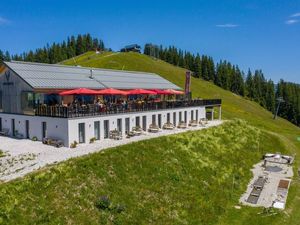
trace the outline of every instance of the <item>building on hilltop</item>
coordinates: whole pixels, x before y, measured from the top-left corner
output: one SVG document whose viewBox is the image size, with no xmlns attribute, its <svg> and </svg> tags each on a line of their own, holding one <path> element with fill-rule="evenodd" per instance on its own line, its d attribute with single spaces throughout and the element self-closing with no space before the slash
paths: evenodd
<svg viewBox="0 0 300 225">
<path fill-rule="evenodd" d="M 123 52 L 136 52 L 140 53 L 141 51 L 141 46 L 140 46 L 136 44 L 131 44 L 133 45 L 128 45 L 121 49 L 120 51 Z"/>
<path fill-rule="evenodd" d="M 171 123 L 175 126 L 182 122 L 187 123 L 192 120 L 197 122 L 201 119 L 206 119 L 207 112 L 213 115 L 213 108 L 219 107 L 219 118 L 221 114 L 221 99 L 213 99 L 187 100 L 183 97 L 170 95 L 169 100 L 157 93 L 161 91 L 172 90 L 176 93 L 180 93 L 181 88 L 156 74 L 143 72 L 114 70 L 72 66 L 13 61 L 5 62 L 0 70 L 0 134 L 4 134 L 12 137 L 42 140 L 48 138 L 61 140 L 66 147 L 75 141 L 79 143 L 88 143 L 91 139 L 102 140 L 111 137 L 111 131 L 117 131 L 124 136 L 129 134 L 134 128 L 139 127 L 146 132 L 152 124 L 161 129 L 165 123 Z M 103 90 L 117 90 L 121 93 L 133 93 L 127 91 L 134 90 L 149 93 L 144 95 L 99 95 L 94 93 Z M 64 91 L 78 89 L 91 91 L 87 93 L 62 95 Z M 156 92 L 153 90 L 161 90 Z"/>
</svg>

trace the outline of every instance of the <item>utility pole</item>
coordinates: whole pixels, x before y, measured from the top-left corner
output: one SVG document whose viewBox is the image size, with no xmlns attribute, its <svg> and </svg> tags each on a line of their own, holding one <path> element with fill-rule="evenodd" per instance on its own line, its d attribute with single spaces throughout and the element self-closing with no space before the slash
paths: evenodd
<svg viewBox="0 0 300 225">
<path fill-rule="evenodd" d="M 274 119 L 273 117 L 274 121 L 277 117 L 279 110 L 280 104 L 284 102 L 285 102 L 282 97 L 278 97 L 276 100 L 278 103 L 276 111 L 274 115 Z"/>
</svg>

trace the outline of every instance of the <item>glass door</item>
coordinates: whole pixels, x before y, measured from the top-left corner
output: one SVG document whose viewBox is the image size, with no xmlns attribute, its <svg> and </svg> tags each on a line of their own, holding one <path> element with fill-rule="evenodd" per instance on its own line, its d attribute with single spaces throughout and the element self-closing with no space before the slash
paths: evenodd
<svg viewBox="0 0 300 225">
<path fill-rule="evenodd" d="M 47 123 L 46 122 L 42 122 L 42 138 L 46 138 L 47 136 Z"/>
<path fill-rule="evenodd" d="M 29 120 L 27 120 L 25 121 L 26 133 L 26 138 L 29 139 L 30 138 L 29 131 Z"/>
<path fill-rule="evenodd" d="M 105 139 L 109 138 L 109 120 L 104 120 L 104 137 Z"/>
<path fill-rule="evenodd" d="M 143 130 L 146 131 L 147 129 L 147 117 L 145 116 L 143 116 Z"/>
<path fill-rule="evenodd" d="M 100 140 L 100 121 L 95 121 L 94 124 L 94 136 L 96 140 Z"/>
<path fill-rule="evenodd" d="M 130 118 L 125 118 L 125 132 L 128 134 L 130 130 Z"/>
</svg>

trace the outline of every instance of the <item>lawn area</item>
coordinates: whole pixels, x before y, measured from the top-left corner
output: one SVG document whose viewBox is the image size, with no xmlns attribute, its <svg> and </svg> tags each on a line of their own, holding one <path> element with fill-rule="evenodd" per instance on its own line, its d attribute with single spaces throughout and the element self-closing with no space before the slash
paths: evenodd
<svg viewBox="0 0 300 225">
<path fill-rule="evenodd" d="M 195 78 L 192 78 L 192 83 L 191 88 L 193 93 L 193 97 L 208 98 L 222 98 L 222 113 L 224 119 L 230 119 L 239 118 L 245 120 L 251 125 L 271 134 L 280 140 L 286 147 L 289 154 L 295 154 L 300 155 L 300 142 L 296 140 L 300 135 L 300 129 L 294 125 L 283 119 L 273 120 L 273 115 L 258 104 L 218 87 L 210 82 Z M 156 73 L 160 75 L 181 87 L 184 87 L 185 75 L 185 69 L 173 66 L 163 61 L 152 58 L 142 54 L 132 53 L 109 53 L 97 54 L 91 52 L 81 56 L 76 59 L 77 64 L 84 66 L 88 66 L 112 69 L 117 69 L 143 71 L 152 72 Z M 285 223 L 298 225 L 300 220 L 300 186 L 299 182 L 292 182 L 286 213 L 287 217 L 273 218 L 269 218 L 271 224 L 278 224 Z M 240 212 L 233 209 L 229 213 L 227 217 L 223 217 L 225 224 L 244 224 L 246 220 L 249 225 L 252 220 L 254 225 L 259 218 L 256 213 L 262 209 L 245 208 Z M 282 152 L 283 148 L 275 145 L 269 148 L 268 152 Z M 295 169 L 300 166 L 300 158 L 296 156 Z M 235 214 L 241 214 L 241 221 L 234 220 Z M 74 61 L 70 60 L 63 63 L 74 66 Z"/>
<path fill-rule="evenodd" d="M 249 169 L 260 159 L 262 154 L 272 148 L 278 147 L 285 149 L 284 143 L 275 136 L 260 130 L 240 120 L 234 120 L 218 127 L 200 131 L 190 132 L 143 141 L 122 146 L 68 161 L 12 182 L 0 186 L 0 221 L 4 224 L 207 224 L 219 224 L 233 208 L 252 175 Z M 98 199 L 103 196 L 108 197 L 112 205 L 107 209 L 98 209 L 95 205 Z M 245 218 L 253 216 L 252 211 L 247 211 Z M 259 224 L 264 224 L 271 218 L 264 218 Z M 284 217 L 283 212 L 275 217 Z M 244 215 L 236 212 L 238 218 Z M 118 212 L 118 208 L 126 209 Z"/>
</svg>

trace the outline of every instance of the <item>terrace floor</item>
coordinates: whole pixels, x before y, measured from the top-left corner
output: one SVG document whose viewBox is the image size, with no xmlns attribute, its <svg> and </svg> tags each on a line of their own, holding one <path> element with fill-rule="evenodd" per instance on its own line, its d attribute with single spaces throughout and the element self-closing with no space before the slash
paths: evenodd
<svg viewBox="0 0 300 225">
<path fill-rule="evenodd" d="M 26 139 L 18 140 L 7 137 L 0 137 L 0 149 L 4 152 L 5 156 L 0 158 L 0 181 L 6 182 L 24 176 L 29 173 L 49 165 L 58 163 L 62 161 L 100 151 L 105 149 L 122 145 L 138 141 L 166 135 L 170 135 L 195 130 L 199 130 L 220 125 L 224 122 L 216 119 L 215 121 L 209 121 L 205 127 L 198 126 L 196 127 L 189 127 L 186 129 L 162 130 L 157 133 L 150 133 L 146 132 L 142 135 L 133 137 L 129 139 L 125 138 L 121 140 L 114 140 L 108 139 L 97 141 L 92 144 L 80 144 L 74 149 L 64 147 L 60 148 L 56 148 L 48 145 L 45 145 L 40 142 L 36 142 Z"/>
</svg>

